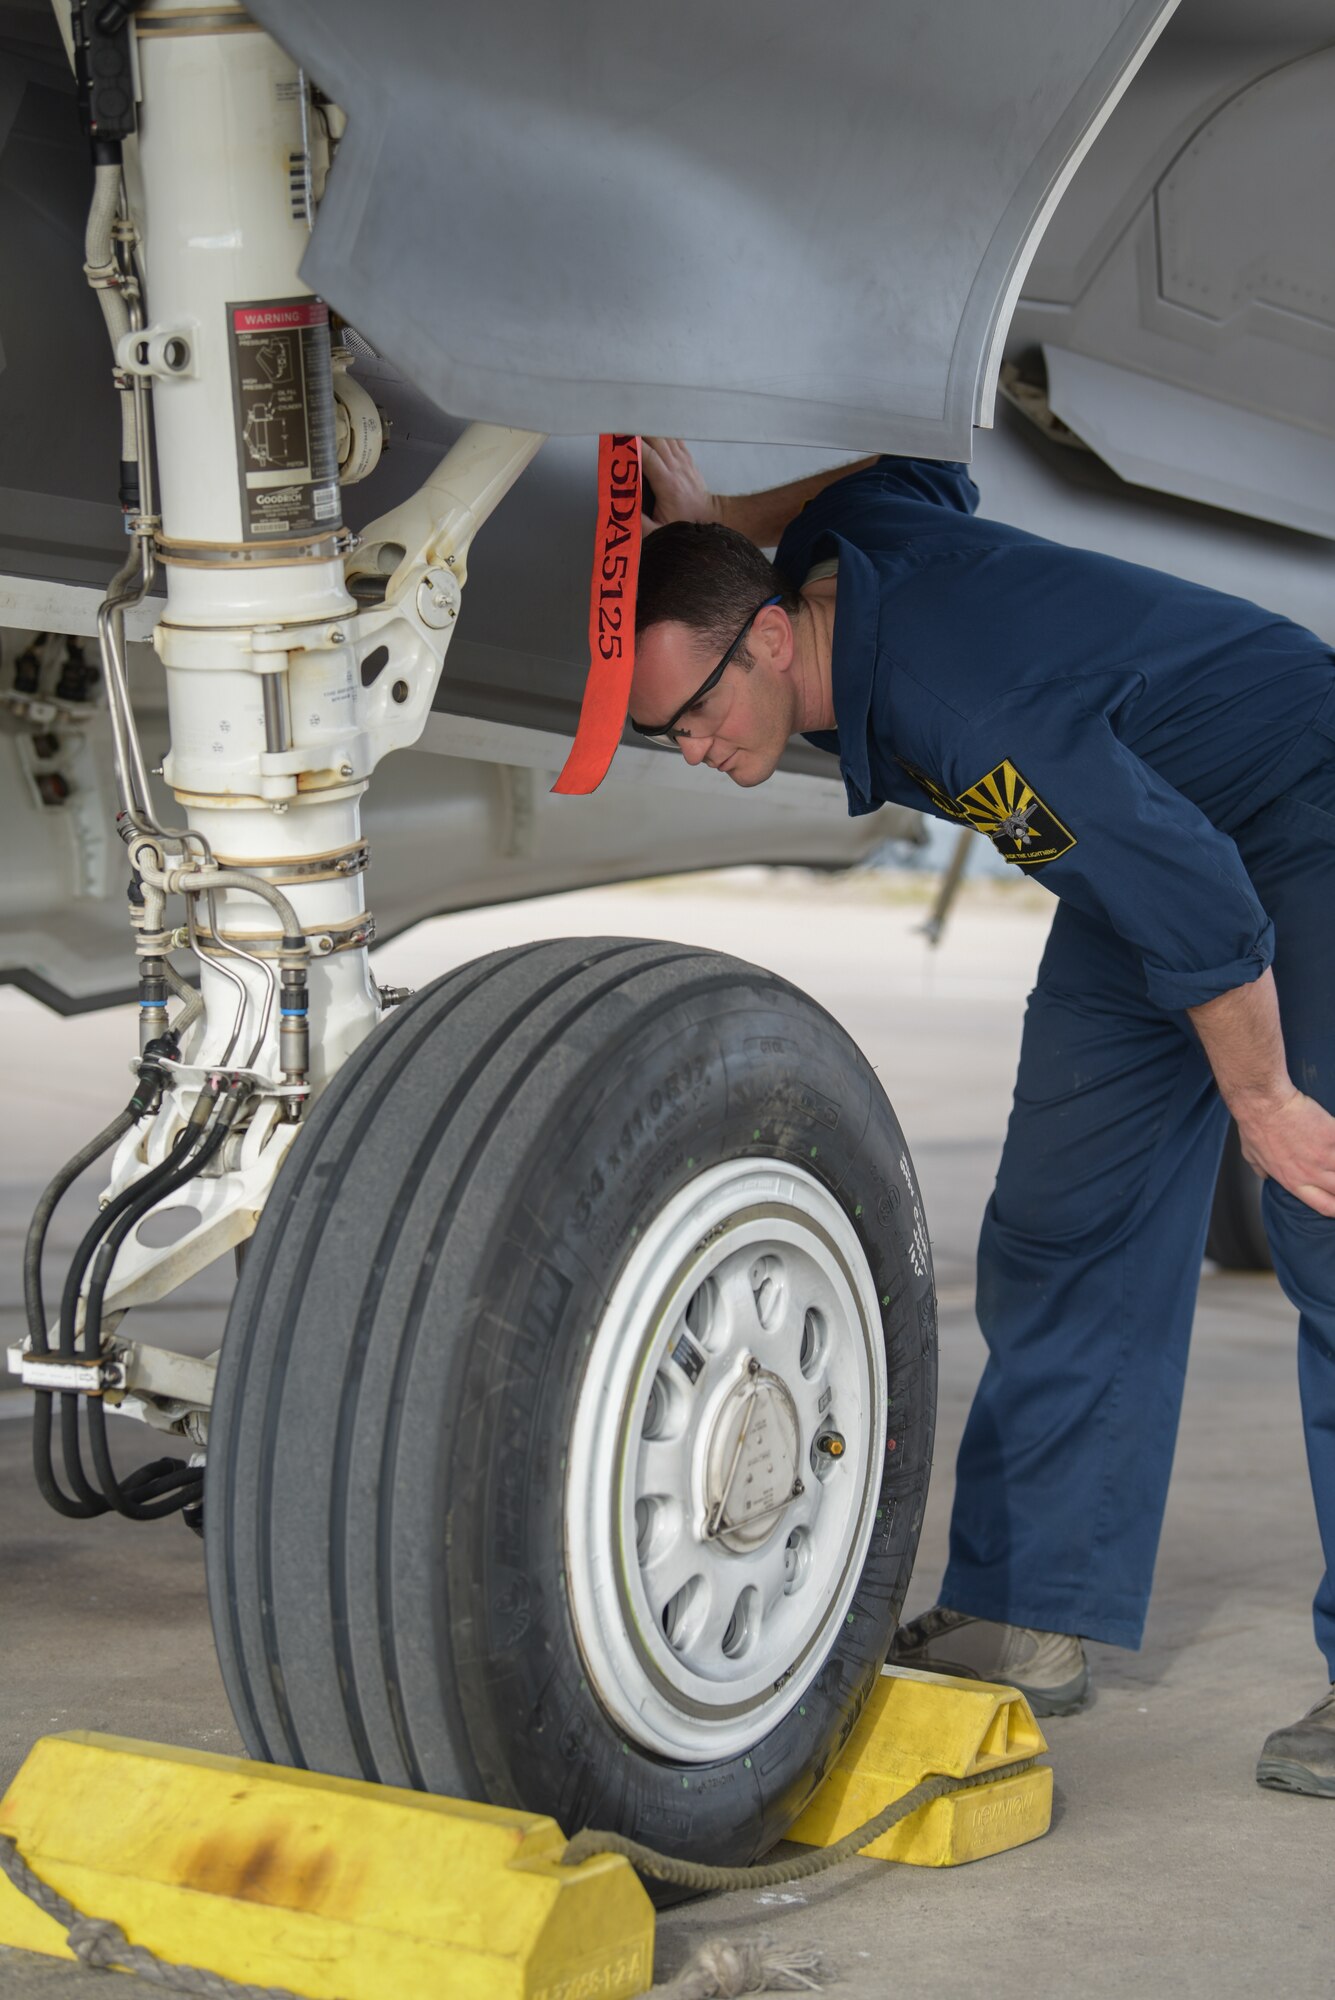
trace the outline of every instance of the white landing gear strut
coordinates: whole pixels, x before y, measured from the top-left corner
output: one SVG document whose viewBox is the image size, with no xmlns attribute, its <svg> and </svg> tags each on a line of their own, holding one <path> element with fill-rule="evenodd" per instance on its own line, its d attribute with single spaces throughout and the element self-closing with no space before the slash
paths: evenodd
<svg viewBox="0 0 1335 2000">
<path fill-rule="evenodd" d="M 95 1244 L 54 1328 L 30 1304 L 28 1339 L 10 1361 L 32 1386 L 90 1394 L 203 1443 L 211 1366 L 110 1336 L 125 1309 L 160 1298 L 251 1232 L 307 1105 L 376 1023 L 382 1006 L 366 960 L 374 923 L 364 901 L 360 797 L 381 758 L 422 734 L 458 613 L 471 538 L 545 440 L 540 435 L 480 425 L 466 431 L 419 494 L 370 529 L 359 551 L 343 527 L 329 312 L 297 276 L 338 119 L 279 48 L 234 5 L 194 15 L 153 3 L 132 14 L 140 92 L 138 140 L 100 148 L 87 263 L 112 333 L 128 441 L 141 475 L 132 554 L 102 608 L 100 633 L 112 712 L 140 983 L 145 1108 L 119 1137 L 102 1211 L 130 1218 L 97 1287 Z M 167 675 L 171 747 L 161 772 L 179 807 L 176 827 L 157 817 L 129 703 L 124 665 L 123 612 L 145 595 L 159 563 L 166 569 L 167 605 L 152 638 Z M 182 949 L 198 957 L 198 999 L 172 962 Z M 149 1208 L 155 1213 L 152 1244 L 139 1234 Z M 174 1241 L 160 1216 L 176 1208 Z"/>
</svg>

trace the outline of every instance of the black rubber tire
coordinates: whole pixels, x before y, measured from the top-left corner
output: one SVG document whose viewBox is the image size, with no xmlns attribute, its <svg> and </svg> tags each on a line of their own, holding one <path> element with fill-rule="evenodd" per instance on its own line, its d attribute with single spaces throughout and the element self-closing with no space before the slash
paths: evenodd
<svg viewBox="0 0 1335 2000">
<path fill-rule="evenodd" d="M 1266 1271 L 1274 1267 L 1262 1215 L 1262 1182 L 1243 1157 L 1236 1124 L 1230 1122 L 1215 1186 L 1205 1255 L 1225 1270 Z"/>
<path fill-rule="evenodd" d="M 210 1605 L 224 1680 L 246 1747 L 258 1758 L 550 1812 L 571 1832 L 587 1824 L 631 1830 L 658 1846 L 727 1864 L 749 1861 L 781 1838 L 855 1721 L 890 1644 L 913 1563 L 930 1469 L 935 1403 L 935 1298 L 919 1203 L 900 1128 L 870 1067 L 831 1017 L 778 977 L 727 957 L 660 943 L 565 939 L 511 950 L 463 967 L 396 1009 L 325 1090 L 266 1204 L 231 1310 L 211 1425 L 205 1516 Z M 799 1162 L 834 1189 L 863 1242 L 882 1303 L 892 1413 L 880 1510 L 852 1611 L 809 1692 L 750 1754 L 710 1765 L 671 1765 L 625 1744 L 587 1687 L 564 1595 L 563 1462 L 590 1328 L 645 1216 L 707 1166 L 752 1154 Z"/>
</svg>

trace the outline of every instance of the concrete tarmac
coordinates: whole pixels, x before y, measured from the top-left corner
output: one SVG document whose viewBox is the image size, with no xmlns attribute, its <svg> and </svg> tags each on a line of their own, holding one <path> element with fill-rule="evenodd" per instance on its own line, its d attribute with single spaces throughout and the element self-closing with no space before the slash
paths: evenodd
<svg viewBox="0 0 1335 2000">
<path fill-rule="evenodd" d="M 1042 1842 L 961 1870 L 928 1872 L 858 1860 L 807 1886 L 685 1905 L 659 1919 L 658 1978 L 672 1974 L 704 1938 L 757 1938 L 820 1949 L 824 1983 L 852 2000 L 983 1993 L 991 2000 L 1066 2000 L 1066 1996 L 1325 1996 L 1335 1993 L 1335 1804 L 1260 1791 L 1252 1769 L 1265 1732 L 1300 1715 L 1326 1687 L 1308 1616 L 1321 1561 L 1300 1441 L 1292 1313 L 1270 1277 L 1227 1276 L 1205 1266 L 1174 1479 L 1145 1645 L 1138 1654 L 1092 1647 L 1096 1697 L 1084 1714 L 1047 1724 L 1058 1793 L 1053 1830 Z M 932 953 L 915 930 L 926 910 L 886 877 L 831 882 L 752 871 L 727 877 L 578 895 L 436 921 L 379 954 L 379 977 L 412 985 L 503 943 L 550 934 L 662 936 L 707 944 L 771 966 L 810 991 L 846 1025 L 874 1060 L 909 1137 L 931 1222 L 941 1303 L 941 1400 L 935 1480 L 906 1616 L 931 1604 L 943 1565 L 955 1446 L 984 1353 L 972 1310 L 973 1240 L 1001 1145 L 1023 1010 L 1052 905 L 1033 885 L 968 888 L 943 945 Z M 5 1785 L 37 1735 L 76 1726 L 215 1750 L 240 1749 L 212 1654 L 199 1545 L 180 1524 L 64 1523 L 46 1510 L 30 1482 L 25 1397 L 11 1389 L 0 1395 L 0 1779 Z M 38 1188 L 123 1099 L 132 1028 L 125 1011 L 61 1023 L 19 994 L 1 990 L 6 1146 L 0 1202 L 4 1240 L 3 1335 L 18 1337 L 21 1237 Z M 219 1342 L 231 1273 L 219 1270 L 153 1310 L 167 1338 L 206 1353 Z M 89 1976 L 73 1966 L 0 1949 L 0 1995 L 76 1996 Z M 92 1176 L 55 1236 L 50 1284 L 96 1198 Z M 125 1423 L 117 1444 L 129 1464 L 154 1440 Z M 160 1991 L 126 1978 L 116 1993 Z"/>
</svg>

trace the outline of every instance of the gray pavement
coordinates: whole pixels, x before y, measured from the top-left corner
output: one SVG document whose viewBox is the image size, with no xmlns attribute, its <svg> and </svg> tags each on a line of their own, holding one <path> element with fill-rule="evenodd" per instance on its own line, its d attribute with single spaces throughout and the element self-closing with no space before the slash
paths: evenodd
<svg viewBox="0 0 1335 2000">
<path fill-rule="evenodd" d="M 829 1986 L 848 1996 L 985 1994 L 995 2000 L 1094 1995 L 1310 1996 L 1335 1994 L 1335 1805 L 1259 1791 L 1251 1774 L 1263 1734 L 1300 1714 L 1325 1686 L 1307 1611 L 1320 1563 L 1298 1419 L 1292 1315 L 1271 1279 L 1225 1276 L 1205 1267 L 1195 1349 L 1147 1639 L 1139 1655 L 1093 1647 L 1097 1695 L 1085 1714 L 1048 1724 L 1058 1797 L 1053 1831 L 1040 1843 L 962 1870 L 933 1872 L 858 1861 L 804 1888 L 684 1906 L 659 1919 L 658 1977 L 674 1971 L 705 1936 L 756 1937 L 820 1948 Z M 1030 886 L 973 889 L 935 955 L 914 931 L 924 912 L 884 881 L 834 883 L 747 874 L 721 880 L 602 892 L 439 921 L 386 949 L 380 976 L 415 983 L 498 944 L 532 935 L 613 933 L 691 939 L 769 964 L 812 991 L 855 1034 L 877 1065 L 909 1136 L 932 1225 L 941 1301 L 941 1404 L 936 1475 L 907 1615 L 931 1604 L 943 1563 L 954 1450 L 983 1352 L 971 1307 L 972 1241 L 999 1152 L 1024 1000 L 1046 929 L 1048 900 Z M 0 1784 L 6 1784 L 35 1737 L 54 1728 L 87 1727 L 220 1751 L 239 1748 L 211 1649 L 199 1545 L 180 1525 L 66 1524 L 47 1513 L 31 1486 L 21 1396 L 0 1392 Z M 0 1197 L 5 1276 L 0 1302 L 6 1339 L 18 1330 L 18 1249 L 35 1190 L 122 1098 L 130 1027 L 116 1014 L 59 1023 L 19 995 L 0 992 L 7 1147 Z M 228 1291 L 227 1273 L 209 1274 L 155 1312 L 195 1352 L 217 1345 Z M 81 1994 L 89 1974 L 0 1949 L 0 1994 Z M 132 1459 L 145 1443 L 136 1426 L 119 1446 Z M 154 1990 L 125 1979 L 118 1994 Z"/>
</svg>

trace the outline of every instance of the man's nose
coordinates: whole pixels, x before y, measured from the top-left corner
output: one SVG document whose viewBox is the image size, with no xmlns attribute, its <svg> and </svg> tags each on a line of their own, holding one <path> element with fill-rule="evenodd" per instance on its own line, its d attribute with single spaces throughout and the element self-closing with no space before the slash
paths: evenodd
<svg viewBox="0 0 1335 2000">
<path fill-rule="evenodd" d="M 685 736 L 678 739 L 678 747 L 688 764 L 694 766 L 705 760 L 712 738 Z"/>
</svg>

